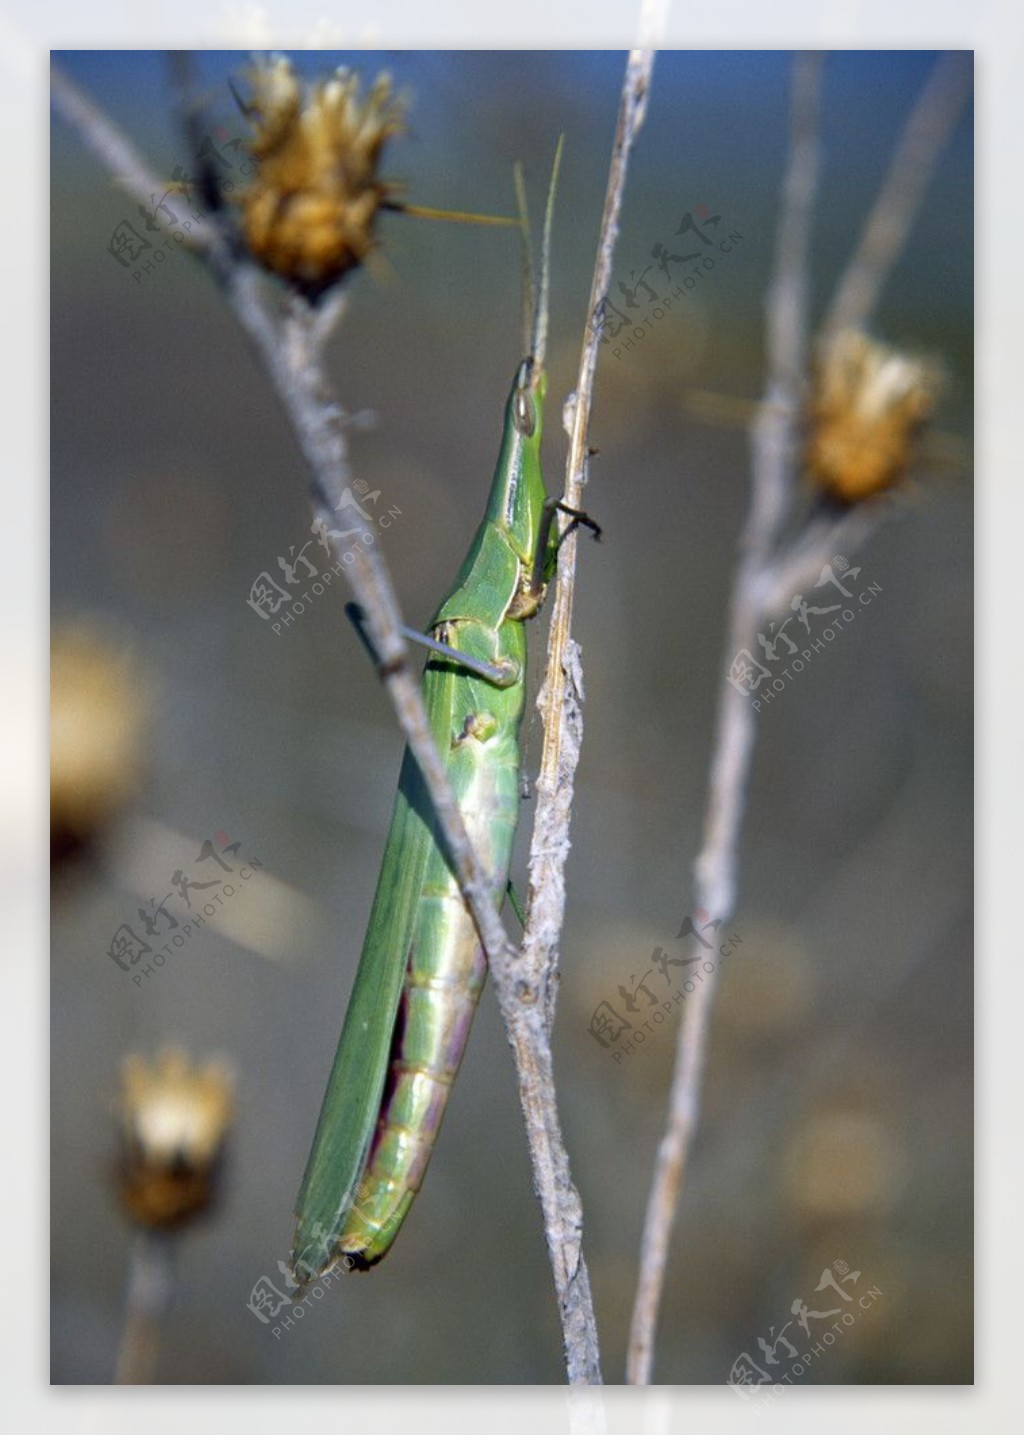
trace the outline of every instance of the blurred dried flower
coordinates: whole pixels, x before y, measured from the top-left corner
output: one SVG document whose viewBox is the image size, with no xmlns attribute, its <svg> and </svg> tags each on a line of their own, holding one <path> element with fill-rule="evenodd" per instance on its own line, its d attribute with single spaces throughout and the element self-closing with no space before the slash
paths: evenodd
<svg viewBox="0 0 1024 1435">
<path fill-rule="evenodd" d="M 150 711 L 149 681 L 132 652 L 86 624 L 55 628 L 51 635 L 50 750 L 51 810 L 51 855 L 60 858 L 88 843 L 128 802 L 140 781 L 144 760 L 144 742 Z"/>
<path fill-rule="evenodd" d="M 865 1217 L 886 1212 L 899 1197 L 905 1178 L 905 1156 L 889 1123 L 870 1111 L 834 1109 L 811 1114 L 794 1130 L 783 1159 L 783 1175 L 791 1205 L 804 1219 Z"/>
<path fill-rule="evenodd" d="M 855 503 L 891 488 L 905 476 L 914 455 L 914 442 L 934 407 L 941 381 L 939 366 L 930 360 L 911 357 L 872 339 L 859 330 L 844 330 L 833 336 L 820 352 L 814 368 L 809 404 L 805 464 L 813 484 L 843 504 Z"/>
<path fill-rule="evenodd" d="M 245 241 L 255 259 L 314 298 L 363 261 L 376 244 L 373 232 L 376 215 L 394 188 L 377 175 L 384 142 L 402 129 L 402 109 L 385 74 L 378 77 L 364 100 L 359 100 L 360 77 L 344 68 L 304 92 L 289 60 L 278 56 L 249 70 L 253 98 L 247 108 L 254 131 L 249 147 L 260 168 L 240 197 Z"/>
<path fill-rule="evenodd" d="M 760 1041 L 792 1040 L 806 1030 L 807 1017 L 815 1002 L 819 975 L 794 929 L 753 912 L 744 918 L 744 932 L 753 936 L 729 957 L 732 979 L 726 982 L 721 994 L 718 1018 L 722 1039 L 737 1047 L 732 1060 L 763 1059 L 757 1052 Z"/>
<path fill-rule="evenodd" d="M 130 1055 L 123 1063 L 120 1107 L 122 1146 L 118 1175 L 121 1200 L 131 1218 L 146 1228 L 165 1230 L 179 1226 L 209 1207 L 215 1193 L 220 1162 L 233 1110 L 233 1079 L 225 1064 L 213 1061 L 204 1067 L 193 1067 L 181 1049 L 166 1048 L 151 1067 L 140 1055 Z"/>
</svg>

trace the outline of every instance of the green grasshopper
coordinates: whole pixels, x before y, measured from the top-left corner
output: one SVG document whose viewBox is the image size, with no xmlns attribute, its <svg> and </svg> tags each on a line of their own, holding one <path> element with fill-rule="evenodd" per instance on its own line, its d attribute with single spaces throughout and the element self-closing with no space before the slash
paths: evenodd
<svg viewBox="0 0 1024 1435">
<path fill-rule="evenodd" d="M 297 1203 L 293 1266 L 301 1281 L 312 1280 L 340 1262 L 348 1269 L 369 1269 L 389 1251 L 423 1179 L 486 975 L 486 958 L 450 867 L 429 797 L 414 759 L 407 749 L 362 955 Z M 502 442 L 485 515 L 456 579 L 424 636 L 405 632 L 433 650 L 422 679 L 422 693 L 435 741 L 446 762 L 451 785 L 499 909 L 505 897 L 520 800 L 518 735 L 525 702 L 526 644 L 524 621 L 539 612 L 563 536 L 580 522 L 600 533 L 589 517 L 546 497 L 540 459 L 546 379 L 544 367 L 551 222 L 560 143 L 547 202 L 540 279 L 533 306 L 529 356 L 520 363 L 506 404 Z M 559 510 L 570 516 L 563 534 L 553 520 Z"/>
</svg>

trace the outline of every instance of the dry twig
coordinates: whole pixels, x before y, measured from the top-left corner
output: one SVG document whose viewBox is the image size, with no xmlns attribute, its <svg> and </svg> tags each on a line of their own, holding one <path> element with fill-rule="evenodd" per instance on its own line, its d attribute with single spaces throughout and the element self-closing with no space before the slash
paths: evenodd
<svg viewBox="0 0 1024 1435">
<path fill-rule="evenodd" d="M 570 634 L 576 567 L 576 533 L 571 531 L 560 548 L 545 680 L 536 704 L 544 717 L 544 745 L 536 788 L 537 805 L 529 859 L 529 890 L 519 981 L 530 999 L 502 992 L 502 1004 L 520 1075 L 520 1092 L 559 1298 L 568 1356 L 570 1336 L 578 1354 L 569 1361 L 570 1380 L 600 1382 L 598 1347 L 587 1269 L 582 1254 L 582 1212 L 558 1129 L 555 1101 L 542 1099 L 546 1090 L 554 1091 L 550 1046 L 559 940 L 564 920 L 564 869 L 568 854 L 571 809 L 582 730 L 582 680 L 578 648 Z M 597 315 L 608 292 L 629 156 L 644 116 L 654 58 L 653 51 L 632 51 L 627 62 L 587 315 Z M 563 502 L 578 509 L 586 479 L 589 422 L 601 335 L 600 325 L 594 323 L 583 340 L 575 397 L 571 403 L 571 437 Z"/>
<path fill-rule="evenodd" d="M 819 124 L 822 54 L 799 55 L 794 66 L 789 163 L 783 185 L 773 280 L 767 295 L 767 377 L 765 397 L 752 423 L 752 493 L 734 583 L 725 667 L 721 686 L 702 847 L 694 866 L 694 902 L 724 923 L 735 912 L 739 845 L 756 734 L 755 715 L 748 698 L 726 679 L 732 657 L 744 649 L 754 650 L 759 629 L 784 605 L 809 574 L 820 570 L 839 546 L 850 552 L 869 536 L 885 509 L 855 508 L 836 518 L 816 518 L 788 545 L 781 539 L 795 506 L 798 423 L 806 380 L 808 349 L 808 276 L 810 229 L 819 168 Z M 970 92 L 970 67 L 963 55 L 941 59 L 908 121 L 856 251 L 840 281 L 827 321 L 829 329 L 866 322 L 905 241 L 939 154 Z M 659 1146 L 641 1243 L 640 1267 L 627 1362 L 627 1383 L 645 1384 L 651 1381 L 656 1330 L 671 1236 L 699 1114 L 712 1008 L 719 968 L 717 963 L 688 999 L 679 1032 L 666 1128 Z"/>
<path fill-rule="evenodd" d="M 838 286 L 823 326 L 825 333 L 862 326 L 874 310 L 883 287 L 904 246 L 939 157 L 970 95 L 973 71 L 971 51 L 945 53 L 934 68 L 908 120 L 856 250 Z"/>
<path fill-rule="evenodd" d="M 132 1253 L 125 1313 L 114 1384 L 151 1384 L 155 1375 L 163 1321 L 170 1306 L 174 1282 L 174 1235 L 144 1230 L 137 1235 Z"/>
<path fill-rule="evenodd" d="M 761 611 L 761 578 L 790 504 L 795 424 L 806 345 L 807 317 L 807 261 L 811 216 L 819 166 L 818 116 L 822 65 L 818 55 L 799 59 L 794 76 L 791 154 L 782 190 L 783 204 L 778 233 L 776 277 L 767 299 L 770 376 L 765 400 L 755 418 L 753 492 L 734 589 L 727 653 L 732 654 L 754 642 Z M 691 1141 L 697 1123 L 711 1009 L 718 965 L 689 996 L 679 1034 L 666 1129 L 658 1150 L 641 1243 L 640 1270 L 631 1326 L 626 1379 L 629 1384 L 649 1384 L 653 1365 L 654 1341 L 672 1230 Z M 744 695 L 724 680 L 721 687 L 703 844 L 695 869 L 695 904 L 725 922 L 735 906 L 737 849 L 755 733 L 755 715 Z"/>
</svg>

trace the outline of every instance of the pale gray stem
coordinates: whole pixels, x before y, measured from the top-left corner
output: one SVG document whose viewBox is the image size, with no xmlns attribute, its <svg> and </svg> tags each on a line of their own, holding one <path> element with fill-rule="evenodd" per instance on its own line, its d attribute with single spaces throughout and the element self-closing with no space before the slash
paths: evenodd
<svg viewBox="0 0 1024 1435">
<path fill-rule="evenodd" d="M 752 504 L 741 541 L 741 554 L 734 585 L 724 674 L 738 651 L 754 647 L 761 617 L 766 570 L 792 501 L 795 437 L 808 328 L 808 258 L 810 229 L 819 165 L 821 54 L 799 55 L 793 74 L 790 154 L 783 186 L 773 282 L 766 297 L 768 372 L 766 395 L 752 426 Z M 658 1149 L 641 1242 L 640 1269 L 631 1325 L 626 1377 L 628 1384 L 650 1384 L 669 1244 L 699 1110 L 718 964 L 687 999 L 678 1038 L 666 1128 Z M 738 847 L 755 736 L 755 715 L 749 700 L 722 676 L 702 848 L 695 864 L 695 904 L 725 923 L 732 916 L 736 900 Z"/>
<path fill-rule="evenodd" d="M 808 345 L 809 253 L 813 210 L 820 169 L 820 117 L 823 53 L 800 54 L 793 63 L 790 155 L 781 190 L 781 208 L 776 236 L 775 271 L 766 296 L 766 358 L 768 378 L 765 397 L 753 421 L 753 458 L 757 472 L 752 489 L 750 510 L 742 543 L 744 553 L 769 554 L 781 531 L 792 502 L 797 422 L 802 399 Z"/>
<path fill-rule="evenodd" d="M 523 943 L 524 960 L 543 986 L 548 1020 L 553 1019 L 552 976 L 557 966 L 558 942 L 564 919 L 564 870 L 569 848 L 570 813 L 582 726 L 583 688 L 578 649 L 570 635 L 576 575 L 576 531 L 571 531 L 561 545 L 554 593 L 545 678 L 537 703 L 544 722 L 544 742 L 537 786 L 537 805 L 530 855 L 527 919 Z M 566 415 L 570 438 L 563 499 L 566 505 L 579 510 L 588 474 L 588 434 L 602 329 L 598 316 L 609 289 L 629 156 L 643 120 L 654 60 L 654 52 L 633 50 L 628 59 L 610 167 L 588 309 L 592 321 L 583 339 L 576 387 Z"/>
<path fill-rule="evenodd" d="M 172 1299 L 174 1282 L 174 1236 L 150 1231 L 142 1231 L 137 1235 L 132 1252 L 124 1320 L 114 1382 L 118 1384 L 149 1384 L 153 1382 L 157 1364 L 162 1324 Z"/>
<path fill-rule="evenodd" d="M 111 121 L 56 67 L 51 67 L 51 96 L 56 109 L 78 133 L 88 148 L 127 192 L 147 206 L 154 205 L 169 187 L 168 182 L 153 173 L 135 147 Z M 210 226 L 201 218 L 193 219 L 191 229 L 182 232 L 184 245 L 200 251 L 207 246 L 211 239 Z"/>
<path fill-rule="evenodd" d="M 739 844 L 756 733 L 751 701 L 726 680 L 731 659 L 744 648 L 754 651 L 760 626 L 788 602 L 798 587 L 837 553 L 854 551 L 886 513 L 883 505 L 853 511 L 832 521 L 816 520 L 788 546 L 781 541 L 795 498 L 798 425 L 807 366 L 809 238 L 819 167 L 820 53 L 798 57 L 793 78 L 790 148 L 772 282 L 767 297 L 767 376 L 765 397 L 752 423 L 752 492 L 733 592 L 730 629 L 721 689 L 703 844 L 695 865 L 695 902 L 725 923 L 735 911 Z M 970 56 L 958 52 L 940 60 L 907 123 L 855 254 L 840 282 L 826 319 L 827 331 L 866 323 L 905 242 L 938 156 L 965 104 L 971 81 Z M 669 1245 L 699 1111 L 718 964 L 687 1002 L 679 1034 L 666 1129 L 658 1151 L 641 1244 L 641 1267 L 631 1329 L 626 1381 L 644 1384 L 651 1380 L 655 1335 Z"/>
<path fill-rule="evenodd" d="M 710 973 L 705 973 L 687 998 L 678 1035 L 666 1126 L 657 1153 L 641 1241 L 640 1268 L 631 1325 L 626 1378 L 627 1384 L 650 1384 L 653 1369 L 654 1347 L 671 1237 L 698 1119 L 709 1038 L 711 1013 L 720 965 L 715 963 Z M 725 924 L 736 906 L 738 849 L 756 733 L 755 715 L 749 697 L 724 680 L 721 686 L 702 847 L 695 864 L 694 903 Z M 726 662 L 738 651 L 755 645 L 760 612 L 758 561 L 748 559 L 742 563 L 735 587 Z"/>
<path fill-rule="evenodd" d="M 544 682 L 537 704 L 543 718 L 544 741 L 536 793 L 537 801 L 529 860 L 528 902 L 518 981 L 532 997 L 528 1007 L 506 990 L 500 994 L 520 1073 L 520 1093 L 529 1136 L 566 1341 L 567 1366 L 571 1383 L 601 1383 L 597 1332 L 587 1268 L 582 1251 L 582 1210 L 560 1134 L 555 1100 L 538 1100 L 546 1084 L 554 1091 L 550 1043 L 560 939 L 565 911 L 564 871 L 570 844 L 569 834 L 575 775 L 581 742 L 583 689 L 578 647 L 570 636 L 576 568 L 576 535 L 567 536 L 560 550 Z M 628 58 L 599 236 L 588 311 L 591 317 L 607 297 L 630 152 L 643 121 L 654 59 L 654 52 L 633 50 Z M 600 325 L 592 325 L 584 336 L 571 419 L 571 435 L 563 502 L 579 509 L 586 476 L 589 424 L 601 335 Z"/>
<path fill-rule="evenodd" d="M 939 157 L 971 93 L 974 63 L 970 51 L 953 51 L 941 56 L 919 97 L 891 159 L 888 172 L 853 255 L 839 283 L 824 324 L 826 335 L 848 327 L 863 327 L 874 309 L 884 284 L 903 249 Z"/>
<path fill-rule="evenodd" d="M 862 545 L 881 520 L 882 508 L 879 502 L 875 507 L 857 507 L 831 520 L 825 519 L 813 522 L 804 536 L 776 559 L 765 572 L 761 596 L 762 620 L 769 620 L 778 616 L 789 607 L 794 596 L 810 582 L 817 582 L 823 568 L 836 557 L 854 552 Z"/>
</svg>

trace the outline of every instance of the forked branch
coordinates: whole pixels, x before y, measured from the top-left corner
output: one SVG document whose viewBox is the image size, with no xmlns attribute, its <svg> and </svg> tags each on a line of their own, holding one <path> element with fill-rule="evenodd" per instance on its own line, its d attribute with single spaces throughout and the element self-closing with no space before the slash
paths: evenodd
<svg viewBox="0 0 1024 1435">
<path fill-rule="evenodd" d="M 848 553 L 867 538 L 886 511 L 866 504 L 840 515 L 814 518 L 788 543 L 783 537 L 797 506 L 798 425 L 808 382 L 808 292 L 811 222 L 819 169 L 822 54 L 799 55 L 794 63 L 789 161 L 783 184 L 773 279 L 767 295 L 766 392 L 751 427 L 752 479 L 750 505 L 734 581 L 702 844 L 694 869 L 694 903 L 724 923 L 732 916 L 737 902 L 739 847 L 756 736 L 755 713 L 748 697 L 728 680 L 733 655 L 757 649 L 757 634 L 811 573 L 819 572 L 839 547 Z M 907 123 L 870 216 L 829 309 L 824 332 L 865 324 L 903 247 L 938 158 L 971 89 L 969 56 L 957 53 L 940 59 Z M 641 1242 L 639 1278 L 632 1319 L 626 1378 L 630 1384 L 649 1384 L 670 1242 L 698 1121 L 718 968 L 717 963 L 688 998 L 679 1032 L 665 1131 L 658 1149 Z"/>
</svg>

